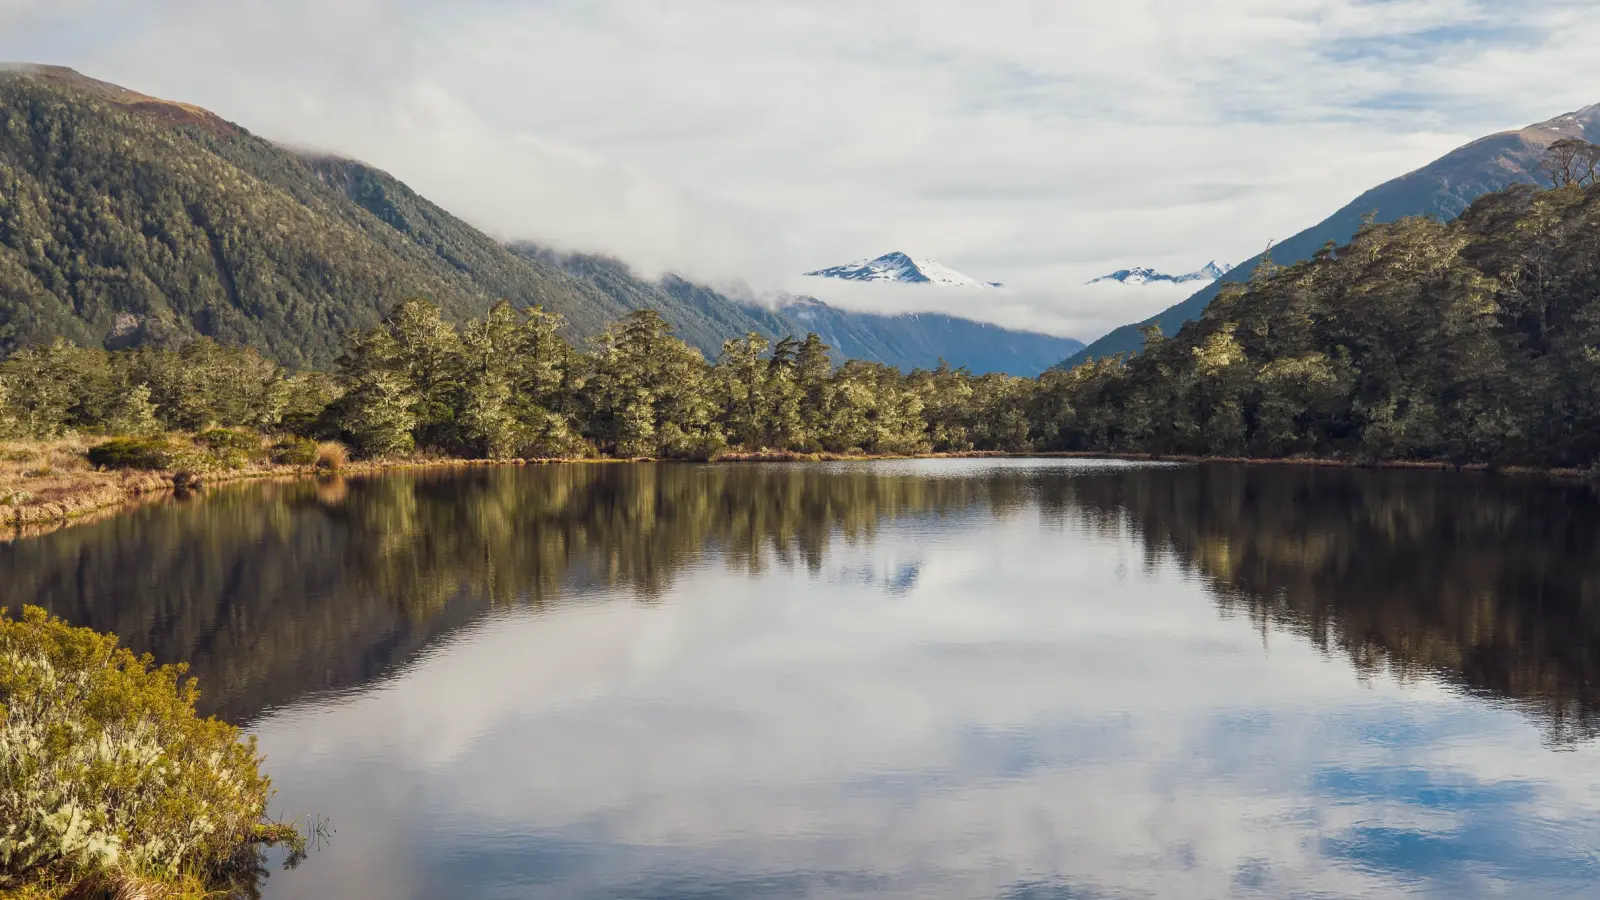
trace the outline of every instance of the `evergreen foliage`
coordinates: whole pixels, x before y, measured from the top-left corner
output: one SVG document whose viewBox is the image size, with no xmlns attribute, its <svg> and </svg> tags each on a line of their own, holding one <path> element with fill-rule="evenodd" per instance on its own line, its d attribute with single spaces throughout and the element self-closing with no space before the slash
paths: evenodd
<svg viewBox="0 0 1600 900">
<path fill-rule="evenodd" d="M 1053 449 L 1270 457 L 1305 455 L 1373 461 L 1419 460 L 1589 467 L 1600 450 L 1600 189 L 1573 182 L 1549 191 L 1523 185 L 1484 197 L 1448 225 L 1424 217 L 1365 226 L 1345 248 L 1326 247 L 1311 260 L 1288 268 L 1262 268 L 1247 284 L 1224 291 L 1200 319 L 1130 359 L 1095 362 L 1043 377 L 1039 420 Z"/>
<path fill-rule="evenodd" d="M 255 741 L 221 720 L 197 718 L 193 707 L 198 694 L 182 666 L 154 666 L 150 657 L 136 657 L 109 636 L 71 626 L 30 606 L 19 621 L 0 612 L 0 878 L 0 889 L 45 882 L 68 884 L 109 874 L 128 873 L 173 883 L 199 875 L 206 888 L 237 889 L 253 885 L 263 868 L 262 844 L 303 844 L 293 828 L 270 824 L 264 819 L 271 783 L 260 773 Z"/>
</svg>

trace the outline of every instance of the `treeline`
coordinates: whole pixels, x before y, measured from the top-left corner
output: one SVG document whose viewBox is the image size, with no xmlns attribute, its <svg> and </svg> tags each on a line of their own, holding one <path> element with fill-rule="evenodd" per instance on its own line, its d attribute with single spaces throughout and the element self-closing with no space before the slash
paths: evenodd
<svg viewBox="0 0 1600 900">
<path fill-rule="evenodd" d="M 606 456 L 705 459 L 727 452 L 906 454 L 977 451 L 1073 451 L 1172 455 L 1339 458 L 1361 462 L 1404 460 L 1591 467 L 1600 453 L 1600 187 L 1577 178 L 1550 191 L 1524 186 L 1482 198 L 1451 224 L 1418 218 L 1364 228 L 1345 248 L 1326 247 L 1311 260 L 1288 268 L 1263 265 L 1248 284 L 1229 289 L 1170 340 L 1152 332 L 1143 353 L 1028 379 L 942 368 L 909 372 L 859 360 L 836 366 L 816 334 L 771 343 L 757 334 L 726 342 L 714 364 L 676 337 L 660 314 L 647 309 L 613 322 L 582 350 L 563 339 L 558 315 L 503 304 L 458 326 L 427 300 L 404 301 L 378 328 L 349 335 L 335 373 L 287 373 L 251 350 L 230 350 L 200 339 L 179 350 L 99 351 L 58 344 L 20 351 L 0 366 L 0 434 L 39 438 L 77 429 L 123 434 L 233 426 L 346 442 L 367 457 L 427 452 L 485 458 Z"/>
<path fill-rule="evenodd" d="M 287 373 L 250 349 L 229 349 L 201 339 L 178 350 L 103 351 L 60 342 L 19 352 L 0 365 L 0 435 L 45 439 L 76 429 L 128 436 L 228 426 L 345 441 L 366 457 L 399 456 L 421 451 L 476 458 L 641 457 L 707 459 L 725 451 L 902 454 L 948 451 L 1032 449 L 1040 441 L 1028 423 L 1039 382 L 997 374 L 978 376 L 949 368 L 905 374 L 887 365 L 855 361 L 836 366 L 816 334 L 770 343 L 758 334 L 727 342 L 715 365 L 676 337 L 659 313 L 641 310 L 607 326 L 584 353 L 561 337 L 561 317 L 538 308 L 520 311 L 504 303 L 458 327 L 445 319 L 438 307 L 422 299 L 403 302 L 380 327 L 350 336 L 336 373 Z"/>
</svg>

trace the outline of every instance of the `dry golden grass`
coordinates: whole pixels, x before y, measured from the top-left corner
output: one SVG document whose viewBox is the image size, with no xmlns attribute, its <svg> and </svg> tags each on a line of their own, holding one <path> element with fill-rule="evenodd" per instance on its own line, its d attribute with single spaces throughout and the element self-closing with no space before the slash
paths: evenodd
<svg viewBox="0 0 1600 900">
<path fill-rule="evenodd" d="M 20 525 L 71 518 L 93 511 L 122 504 L 133 496 L 170 487 L 170 478 L 160 473 L 141 471 L 96 471 L 84 456 L 95 440 L 82 437 L 70 437 L 52 441 L 0 442 L 0 524 Z"/>
<path fill-rule="evenodd" d="M 315 468 L 319 470 L 336 472 L 342 470 L 349 464 L 350 456 L 350 450 L 343 444 L 336 441 L 325 441 L 318 444 Z"/>
</svg>

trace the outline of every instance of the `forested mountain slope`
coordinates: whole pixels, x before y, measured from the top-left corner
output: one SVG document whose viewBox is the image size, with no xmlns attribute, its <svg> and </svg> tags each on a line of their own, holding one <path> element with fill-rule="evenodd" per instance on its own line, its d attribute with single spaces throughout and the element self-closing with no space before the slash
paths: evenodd
<svg viewBox="0 0 1600 900">
<path fill-rule="evenodd" d="M 1320 223 L 1272 246 L 1271 259 L 1284 266 L 1306 260 L 1330 241 L 1340 245 L 1350 240 L 1361 226 L 1365 217 L 1372 214 L 1377 222 L 1392 222 L 1408 216 L 1432 216 L 1446 221 L 1458 215 L 1478 197 L 1520 183 L 1550 184 L 1549 178 L 1539 170 L 1548 146 L 1565 137 L 1600 142 L 1600 103 L 1526 128 L 1491 135 L 1462 146 L 1431 164 L 1369 190 Z M 1226 284 L 1246 281 L 1264 257 L 1258 254 L 1182 302 L 1146 320 L 1114 330 L 1061 363 L 1063 368 L 1119 353 L 1136 352 L 1144 345 L 1142 330 L 1155 323 L 1168 336 L 1199 315 Z"/>
<path fill-rule="evenodd" d="M 1232 285 L 1174 337 L 1154 340 L 1123 366 L 1111 358 L 1046 377 L 1056 447 L 1063 449 L 1128 450 L 1166 454 L 1289 456 L 1302 454 L 1373 460 L 1422 459 L 1587 467 L 1600 457 L 1600 188 L 1589 182 L 1544 191 L 1525 184 L 1482 197 L 1450 224 L 1420 217 L 1365 227 L 1344 247 L 1319 251 L 1310 262 L 1258 274 L 1246 285 Z"/>
<path fill-rule="evenodd" d="M 334 166 L 322 167 L 199 109 L 144 97 L 64 70 L 33 67 L 0 71 L 0 354 L 61 334 L 85 345 L 171 344 L 201 333 L 227 343 L 248 344 L 293 367 L 328 366 L 348 329 L 374 326 L 398 297 L 429 296 L 454 317 L 482 314 L 500 296 L 522 305 L 542 303 L 568 317 L 575 329 L 596 328 L 619 310 L 596 306 L 602 296 L 561 272 L 522 263 L 446 215 L 422 233 L 405 233 L 349 198 Z"/>
</svg>

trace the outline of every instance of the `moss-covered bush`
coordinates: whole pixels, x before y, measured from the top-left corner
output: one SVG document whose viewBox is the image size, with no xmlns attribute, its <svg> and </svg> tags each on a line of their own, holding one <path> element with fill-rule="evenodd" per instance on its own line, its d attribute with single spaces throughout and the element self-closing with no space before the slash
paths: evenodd
<svg viewBox="0 0 1600 900">
<path fill-rule="evenodd" d="M 20 621 L 0 611 L 0 894 L 37 884 L 64 885 L 127 876 L 176 883 L 198 880 L 211 889 L 230 892 L 253 885 L 264 869 L 264 846 L 287 843 L 293 856 L 303 850 L 303 840 L 292 826 L 268 823 L 264 817 L 271 784 L 261 772 L 254 738 L 219 720 L 198 718 L 193 709 L 197 691 L 180 666 L 154 666 L 149 656 L 137 657 L 110 636 L 71 626 L 37 608 L 26 608 Z"/>
<path fill-rule="evenodd" d="M 208 430 L 197 436 L 197 442 L 214 452 L 235 452 L 249 455 L 260 451 L 261 438 L 256 433 L 230 429 L 217 428 Z"/>
<path fill-rule="evenodd" d="M 296 437 L 286 437 L 274 442 L 269 453 L 273 463 L 280 465 L 307 466 L 314 465 L 318 460 L 318 443 L 308 438 Z"/>
<path fill-rule="evenodd" d="M 183 454 L 182 449 L 172 442 L 162 438 L 129 437 L 111 439 L 90 449 L 87 455 L 89 462 L 97 467 L 160 470 L 172 468 L 181 461 Z"/>
<path fill-rule="evenodd" d="M 262 441 L 260 435 L 254 432 L 217 428 L 200 433 L 195 440 L 205 448 L 212 464 L 227 469 L 241 469 L 254 458 L 263 456 Z"/>
</svg>

